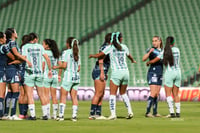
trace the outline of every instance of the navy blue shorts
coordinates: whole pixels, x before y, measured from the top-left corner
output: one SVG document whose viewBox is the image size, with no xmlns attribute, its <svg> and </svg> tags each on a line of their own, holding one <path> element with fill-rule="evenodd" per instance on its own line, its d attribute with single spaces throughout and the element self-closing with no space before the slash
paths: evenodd
<svg viewBox="0 0 200 133">
<path fill-rule="evenodd" d="M 19 77 L 19 73 L 17 68 L 6 68 L 6 82 L 9 83 L 19 83 L 20 82 Z"/>
<path fill-rule="evenodd" d="M 92 74 L 93 81 L 94 80 L 99 80 L 100 78 L 100 70 L 98 69 L 93 69 Z M 107 73 L 107 71 L 105 69 L 104 72 L 105 76 Z M 106 75 L 104 79 L 107 80 Z"/>
<path fill-rule="evenodd" d="M 5 82 L 6 82 L 6 78 L 5 71 L 4 67 L 0 67 L 0 83 Z"/>
<path fill-rule="evenodd" d="M 163 75 L 152 72 L 148 72 L 147 76 L 147 80 L 149 85 L 162 85 L 162 83 L 163 77 L 162 79 Z"/>
</svg>

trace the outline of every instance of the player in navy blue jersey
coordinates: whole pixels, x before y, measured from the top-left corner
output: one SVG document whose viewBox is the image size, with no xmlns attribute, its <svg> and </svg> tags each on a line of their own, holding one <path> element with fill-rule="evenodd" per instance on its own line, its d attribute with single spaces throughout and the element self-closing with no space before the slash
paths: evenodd
<svg viewBox="0 0 200 133">
<path fill-rule="evenodd" d="M 0 119 L 2 119 L 4 111 L 3 104 L 4 106 L 4 100 L 6 89 L 6 83 L 5 70 L 7 63 L 8 57 L 13 60 L 16 58 L 10 53 L 10 52 L 7 46 L 8 45 L 4 45 L 6 42 L 6 35 L 2 32 L 0 32 Z"/>
<path fill-rule="evenodd" d="M 147 107 L 145 116 L 148 117 L 160 117 L 160 113 L 159 115 L 157 111 L 158 102 L 158 98 L 162 83 L 163 69 L 163 65 L 162 60 L 159 60 L 159 61 L 155 63 L 150 65 L 147 75 L 147 80 L 150 87 L 150 95 L 147 102 Z M 147 50 L 146 54 L 144 55 L 142 60 L 145 61 L 148 59 L 151 60 L 157 57 L 162 51 L 163 46 L 162 43 L 162 39 L 158 36 L 154 36 L 152 40 L 152 47 L 148 49 Z M 153 104 L 153 116 L 150 112 L 152 106 Z"/>
<path fill-rule="evenodd" d="M 107 75 L 110 65 L 110 60 L 109 55 L 107 55 L 103 58 L 105 59 L 98 59 L 95 64 L 95 66 L 92 72 L 92 77 L 94 81 L 95 94 L 92 100 L 90 114 L 89 119 L 105 119 L 105 117 L 103 116 L 101 116 L 102 100 L 103 100 L 104 92 L 106 85 Z M 105 41 L 101 47 L 100 46 L 99 52 L 103 51 L 109 44 L 110 46 L 110 41 L 112 33 L 107 33 L 105 37 Z"/>
<path fill-rule="evenodd" d="M 22 120 L 16 116 L 16 107 L 19 95 L 19 65 L 17 64 L 13 64 L 11 65 L 7 65 L 6 70 L 6 78 L 8 86 L 11 90 L 11 92 L 8 92 L 7 95 L 12 97 L 11 99 L 12 103 L 11 110 L 11 117 L 8 118 L 11 120 Z M 14 28 L 7 28 L 6 33 L 5 31 L 7 41 L 7 45 L 10 51 L 15 57 L 17 59 L 19 59 L 27 62 L 30 68 L 32 65 L 25 57 L 20 54 L 18 45 L 15 40 L 18 38 L 16 31 Z M 8 115 L 9 105 L 7 103 L 10 103 L 6 101 L 6 103 L 5 115 Z M 8 64 L 9 63 L 13 60 L 8 60 Z"/>
<path fill-rule="evenodd" d="M 18 100 L 19 106 L 19 118 L 24 119 L 28 118 L 27 117 L 28 107 L 28 101 L 27 96 L 25 92 L 25 88 L 24 79 L 25 70 L 26 62 L 22 62 L 19 66 L 20 83 L 20 89 L 19 102 Z M 24 35 L 22 38 L 22 43 L 20 47 L 20 53 L 22 53 L 22 47 L 26 44 L 30 42 L 30 40 L 31 40 L 29 35 Z"/>
</svg>

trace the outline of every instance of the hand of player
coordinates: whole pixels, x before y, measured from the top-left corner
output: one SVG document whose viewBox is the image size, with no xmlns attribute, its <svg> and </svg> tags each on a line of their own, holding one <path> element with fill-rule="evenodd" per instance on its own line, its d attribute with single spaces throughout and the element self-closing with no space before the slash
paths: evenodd
<svg viewBox="0 0 200 133">
<path fill-rule="evenodd" d="M 27 61 L 28 67 L 31 68 L 32 67 L 32 63 L 29 61 Z"/>
<path fill-rule="evenodd" d="M 57 66 L 53 66 L 52 69 L 57 69 Z"/>
<path fill-rule="evenodd" d="M 48 75 L 49 78 L 52 78 L 52 72 L 53 71 L 49 70 Z"/>
<path fill-rule="evenodd" d="M 154 51 L 154 48 L 151 48 L 149 52 L 150 53 Z"/>
<path fill-rule="evenodd" d="M 105 75 L 104 77 L 104 73 L 101 73 L 100 76 L 100 80 L 103 81 L 104 81 Z"/>
<path fill-rule="evenodd" d="M 91 55 L 89 55 L 89 58 L 93 58 L 94 57 L 91 53 Z"/>
<path fill-rule="evenodd" d="M 137 63 L 134 59 L 132 62 L 133 63 Z"/>
<path fill-rule="evenodd" d="M 149 60 L 147 63 L 146 61 L 146 66 L 149 66 L 150 64 Z"/>
<path fill-rule="evenodd" d="M 58 76 L 58 82 L 61 82 L 61 76 Z"/>
</svg>

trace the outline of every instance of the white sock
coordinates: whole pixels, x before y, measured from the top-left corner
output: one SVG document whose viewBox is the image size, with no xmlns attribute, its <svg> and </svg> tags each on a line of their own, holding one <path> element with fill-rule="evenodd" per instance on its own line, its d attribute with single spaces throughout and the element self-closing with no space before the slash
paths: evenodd
<svg viewBox="0 0 200 133">
<path fill-rule="evenodd" d="M 132 110 L 129 98 L 128 98 L 127 94 L 125 94 L 121 95 L 121 96 L 126 107 L 128 111 L 128 114 L 132 114 L 133 113 Z"/>
<path fill-rule="evenodd" d="M 176 113 L 180 113 L 180 109 L 181 105 L 179 101 L 178 103 L 175 103 L 176 111 Z"/>
<path fill-rule="evenodd" d="M 50 103 L 46 105 L 47 107 L 47 117 L 50 119 L 51 118 L 50 115 Z"/>
<path fill-rule="evenodd" d="M 77 105 L 73 105 L 72 107 L 73 113 L 72 114 L 72 118 L 75 117 L 77 117 L 78 107 Z"/>
<path fill-rule="evenodd" d="M 52 104 L 53 108 L 53 117 L 55 118 L 57 115 L 58 108 L 58 104 Z"/>
<path fill-rule="evenodd" d="M 42 110 L 43 116 L 47 116 L 47 105 L 42 105 Z"/>
<path fill-rule="evenodd" d="M 29 108 L 31 117 L 35 117 L 36 116 L 35 111 L 35 105 L 33 104 L 29 104 L 28 107 Z"/>
<path fill-rule="evenodd" d="M 114 95 L 110 95 L 109 102 L 111 115 L 114 116 L 116 116 L 116 96 Z"/>
<path fill-rule="evenodd" d="M 174 113 L 173 102 L 173 98 L 170 96 L 168 96 L 167 99 L 167 101 L 169 109 L 170 114 L 173 113 Z"/>
<path fill-rule="evenodd" d="M 63 117 L 64 115 L 65 107 L 66 105 L 62 103 L 60 103 L 59 106 L 59 117 Z"/>
</svg>

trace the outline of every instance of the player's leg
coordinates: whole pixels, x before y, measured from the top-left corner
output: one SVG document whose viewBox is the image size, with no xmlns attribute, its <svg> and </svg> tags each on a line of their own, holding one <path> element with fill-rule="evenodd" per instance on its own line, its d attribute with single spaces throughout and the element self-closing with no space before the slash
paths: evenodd
<svg viewBox="0 0 200 133">
<path fill-rule="evenodd" d="M 4 82 L 0 82 L 0 89 L 1 87 L 0 92 L 0 119 L 2 119 L 2 118 L 4 114 L 3 115 L 4 107 L 4 102 L 6 87 L 6 83 Z"/>
<path fill-rule="evenodd" d="M 72 105 L 73 103 L 72 110 L 72 121 L 77 121 L 78 106 L 77 92 L 78 88 L 78 84 L 76 82 L 73 86 L 73 87 L 70 92 L 70 93 L 72 100 Z"/>
<path fill-rule="evenodd" d="M 51 87 L 50 89 L 51 93 L 52 103 L 53 113 L 52 118 L 55 119 L 56 119 L 57 115 L 58 107 L 57 92 L 56 94 L 57 90 L 57 88 Z"/>
<path fill-rule="evenodd" d="M 157 117 L 161 117 L 161 115 L 157 112 L 158 104 L 158 99 L 161 87 L 161 85 L 157 85 L 156 88 L 156 92 L 153 103 L 153 116 Z"/>
</svg>

